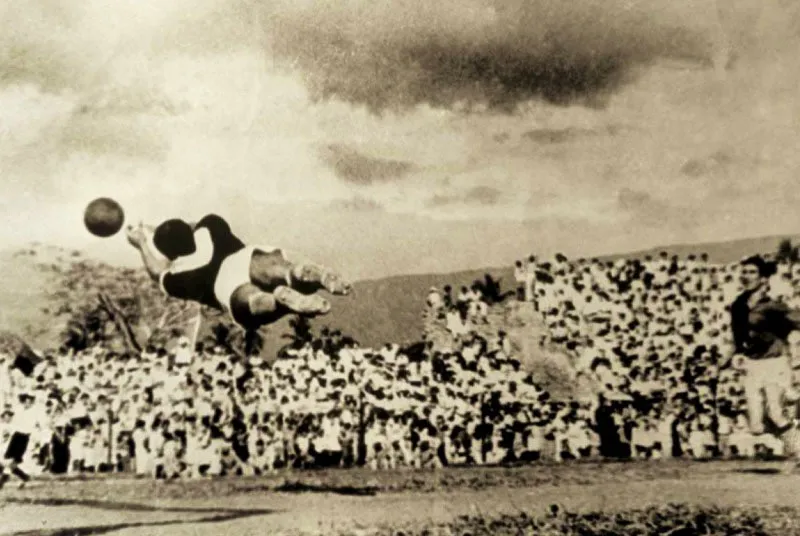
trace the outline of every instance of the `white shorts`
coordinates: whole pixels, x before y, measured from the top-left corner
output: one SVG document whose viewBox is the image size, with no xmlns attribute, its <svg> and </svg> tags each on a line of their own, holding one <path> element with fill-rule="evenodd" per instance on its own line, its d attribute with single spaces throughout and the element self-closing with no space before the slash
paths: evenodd
<svg viewBox="0 0 800 536">
<path fill-rule="evenodd" d="M 215 282 L 214 291 L 216 299 L 227 313 L 231 313 L 231 298 L 234 292 L 242 285 L 251 282 L 250 271 L 251 263 L 253 255 L 256 250 L 271 253 L 280 249 L 269 246 L 248 246 L 226 258 L 222 263 Z"/>
</svg>

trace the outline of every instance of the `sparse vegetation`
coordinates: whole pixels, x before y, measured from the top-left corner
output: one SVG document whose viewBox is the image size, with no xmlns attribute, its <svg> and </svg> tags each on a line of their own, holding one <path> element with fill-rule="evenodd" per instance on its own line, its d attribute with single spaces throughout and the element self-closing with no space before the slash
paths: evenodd
<svg viewBox="0 0 800 536">
<path fill-rule="evenodd" d="M 524 535 L 563 536 L 687 536 L 700 534 L 718 536 L 800 536 L 800 513 L 792 493 L 795 480 L 781 476 L 753 478 L 747 471 L 769 472 L 768 466 L 736 461 L 701 463 L 663 461 L 648 463 L 588 463 L 542 464 L 518 467 L 449 468 L 439 471 L 372 471 L 364 469 L 291 472 L 262 477 L 241 477 L 161 482 L 145 479 L 122 479 L 99 475 L 21 490 L 5 489 L 2 500 L 11 505 L 46 508 L 68 505 L 85 509 L 87 518 L 94 507 L 120 509 L 128 513 L 171 504 L 175 520 L 189 512 L 215 513 L 214 508 L 261 509 L 288 508 L 296 513 L 295 531 L 266 514 L 229 530 L 258 531 L 273 534 L 301 534 L 309 516 L 324 534 L 387 536 L 449 535 L 454 536 Z M 197 534 L 218 534 L 217 525 L 196 525 Z M 758 500 L 767 490 L 774 490 L 775 499 Z M 688 492 L 697 483 L 700 496 L 692 499 Z M 95 526 L 83 534 L 103 533 L 103 526 Z M 441 504 L 442 508 L 422 509 L 422 504 Z M 4 511 L 13 518 L 17 509 L 13 506 Z"/>
<path fill-rule="evenodd" d="M 450 536 L 504 536 L 508 535 L 571 536 L 686 536 L 694 535 L 725 536 L 743 535 L 754 536 L 788 536 L 798 533 L 797 529 L 787 533 L 786 517 L 798 515 L 794 510 L 767 508 L 709 508 L 697 507 L 686 504 L 671 504 L 647 508 L 610 513 L 600 511 L 584 513 L 563 512 L 554 504 L 547 515 L 537 515 L 524 512 L 514 515 L 505 515 L 494 517 L 478 516 L 462 516 L 449 523 L 430 527 L 405 529 L 391 528 L 380 529 L 370 533 L 379 536 L 430 536 L 440 534 Z"/>
<path fill-rule="evenodd" d="M 48 275 L 52 282 L 52 289 L 47 299 L 48 304 L 39 310 L 50 318 L 66 320 L 58 343 L 78 351 L 98 344 L 119 352 L 137 351 L 149 344 L 162 344 L 181 335 L 192 335 L 197 315 L 202 314 L 206 328 L 197 341 L 237 350 L 243 347 L 243 335 L 226 316 L 193 303 L 166 297 L 143 270 L 112 266 L 105 263 L 79 258 L 65 264 L 37 264 L 38 269 Z M 260 338 L 254 342 L 256 348 L 260 348 L 262 342 Z"/>
<path fill-rule="evenodd" d="M 623 463 L 606 462 L 548 463 L 516 466 L 452 467 L 435 471 L 426 470 L 400 471 L 395 470 L 375 471 L 366 468 L 336 469 L 284 472 L 258 477 L 235 477 L 198 480 L 178 480 L 165 483 L 153 480 L 118 479 L 111 475 L 80 476 L 80 486 L 38 488 L 23 492 L 25 497 L 31 500 L 43 500 L 55 497 L 66 498 L 103 499 L 112 488 L 118 500 L 163 499 L 195 499 L 218 498 L 244 494 L 284 491 L 302 493 L 319 492 L 323 493 L 374 494 L 419 493 L 433 495 L 444 492 L 477 491 L 496 489 L 536 489 L 549 486 L 563 488 L 571 486 L 614 485 L 629 483 L 679 479 L 683 481 L 714 479 L 726 472 L 734 473 L 752 467 L 745 462 L 724 462 L 694 463 L 678 460 L 674 461 Z"/>
</svg>

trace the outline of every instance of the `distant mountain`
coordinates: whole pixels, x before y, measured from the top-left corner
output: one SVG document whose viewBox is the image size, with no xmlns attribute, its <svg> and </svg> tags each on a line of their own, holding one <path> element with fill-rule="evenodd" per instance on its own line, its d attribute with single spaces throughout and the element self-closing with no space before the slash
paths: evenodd
<svg viewBox="0 0 800 536">
<path fill-rule="evenodd" d="M 501 280 L 501 286 L 504 290 L 514 288 L 513 266 L 497 268 L 488 268 L 445 274 L 427 274 L 398 276 L 356 283 L 352 297 L 335 299 L 333 313 L 317 322 L 327 324 L 353 336 L 363 344 L 369 346 L 391 342 L 403 343 L 417 340 L 423 328 L 422 313 L 426 296 L 430 287 L 440 288 L 449 283 L 456 292 L 461 285 L 469 285 L 473 280 L 482 278 L 487 273 Z M 662 251 L 685 258 L 689 255 L 707 253 L 711 262 L 722 263 L 735 262 L 755 253 L 771 253 L 776 251 L 780 241 L 787 237 L 795 243 L 800 243 L 800 235 L 789 235 L 744 239 L 725 242 L 663 246 L 635 252 L 607 255 L 599 258 L 605 260 L 624 258 L 642 258 L 648 255 L 656 256 Z"/>
<path fill-rule="evenodd" d="M 514 286 L 512 266 L 461 271 L 452 273 L 404 275 L 356 282 L 352 296 L 332 299 L 334 307 L 332 313 L 313 322 L 315 327 L 325 325 L 351 335 L 366 346 L 376 346 L 391 342 L 403 344 L 417 342 L 423 331 L 423 312 L 426 295 L 431 287 L 441 288 L 449 283 L 456 294 L 461 285 L 469 285 L 476 279 L 482 279 L 487 273 L 500 280 L 503 290 L 510 289 Z M 0 255 L 0 268 L 4 276 L 0 281 L 0 328 L 20 334 L 36 348 L 56 344 L 62 326 L 44 311 L 49 307 L 48 294 L 58 273 L 52 267 L 65 264 L 79 257 L 78 252 L 66 252 L 50 247 L 35 245 L 28 249 Z M 750 254 L 775 252 L 781 239 L 788 238 L 796 243 L 800 242 L 800 235 L 787 235 L 745 239 L 703 244 L 686 244 L 658 247 L 630 253 L 612 254 L 600 258 L 608 260 L 622 258 L 641 258 L 647 255 L 657 256 L 661 251 L 682 257 L 707 253 L 711 261 L 722 263 L 734 262 Z M 285 342 L 281 336 L 288 331 L 288 323 L 284 321 L 272 326 L 265 335 L 269 348 L 277 348 Z M 51 270 L 40 270 L 37 265 L 49 265 Z"/>
<path fill-rule="evenodd" d="M 750 238 L 699 244 L 680 244 L 668 246 L 662 246 L 634 252 L 610 255 L 604 257 L 609 259 L 618 258 L 642 258 L 647 255 L 657 256 L 661 251 L 684 258 L 691 254 L 698 255 L 704 253 L 708 254 L 710 262 L 725 263 L 736 262 L 747 256 L 758 253 L 763 254 L 776 252 L 780 242 L 785 239 L 789 239 L 795 244 L 800 243 L 800 235 L 776 235 L 766 237 Z"/>
</svg>

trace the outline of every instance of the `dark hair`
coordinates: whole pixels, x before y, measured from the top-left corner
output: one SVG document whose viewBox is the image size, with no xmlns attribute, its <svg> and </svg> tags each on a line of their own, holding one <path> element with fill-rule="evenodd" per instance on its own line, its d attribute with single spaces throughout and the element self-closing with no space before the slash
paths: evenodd
<svg viewBox="0 0 800 536">
<path fill-rule="evenodd" d="M 777 268 L 774 262 L 767 261 L 759 255 L 755 255 L 744 259 L 741 263 L 742 266 L 749 265 L 756 266 L 759 272 L 760 277 L 764 278 L 768 278 L 777 273 Z"/>
<path fill-rule="evenodd" d="M 164 255 L 171 260 L 194 253 L 196 248 L 192 227 L 184 221 L 179 219 L 171 219 L 162 223 L 156 228 L 153 239 L 155 247 Z"/>
</svg>

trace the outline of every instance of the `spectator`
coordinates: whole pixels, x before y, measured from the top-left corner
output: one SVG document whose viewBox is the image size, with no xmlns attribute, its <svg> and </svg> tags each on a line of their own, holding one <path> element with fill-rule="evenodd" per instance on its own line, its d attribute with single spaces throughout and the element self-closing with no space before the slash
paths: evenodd
<svg viewBox="0 0 800 536">
<path fill-rule="evenodd" d="M 436 354 L 429 343 L 403 349 L 394 344 L 375 349 L 362 348 L 333 330 L 295 346 L 273 364 L 255 359 L 246 364 L 218 347 L 189 347 L 188 341 L 177 341 L 172 352 L 156 344 L 129 358 L 99 347 L 43 360 L 26 376 L 1 366 L 0 384 L 10 406 L 2 415 L 5 430 L 26 408 L 17 395 L 27 391 L 44 410 L 23 461 L 33 472 L 55 466 L 57 447 L 69 451 L 73 471 L 107 471 L 109 458 L 124 467 L 127 455 L 136 474 L 188 478 L 225 474 L 263 474 L 290 467 L 348 466 L 363 463 L 376 468 L 441 467 L 447 464 L 585 458 L 596 454 L 611 458 L 733 455 L 753 456 L 758 443 L 775 453 L 783 448 L 766 436 L 756 441 L 748 434 L 743 383 L 746 377 L 722 357 L 735 342 L 729 334 L 727 306 L 738 291 L 735 265 L 713 265 L 701 256 L 682 260 L 662 254 L 654 259 L 570 262 L 561 254 L 549 262 L 531 258 L 514 266 L 525 270 L 524 299 L 535 300 L 549 340 L 575 358 L 578 371 L 601 392 L 591 406 L 553 403 L 523 368 L 504 328 L 488 332 L 483 326 L 497 300 L 486 294 L 488 280 L 462 289 L 453 303 L 451 286 L 429 292 L 428 306 L 442 313 L 450 337 L 449 346 Z M 776 287 L 783 283 L 782 298 L 800 288 L 800 271 L 782 267 Z M 49 462 L 41 447 L 51 443 Z"/>
</svg>

